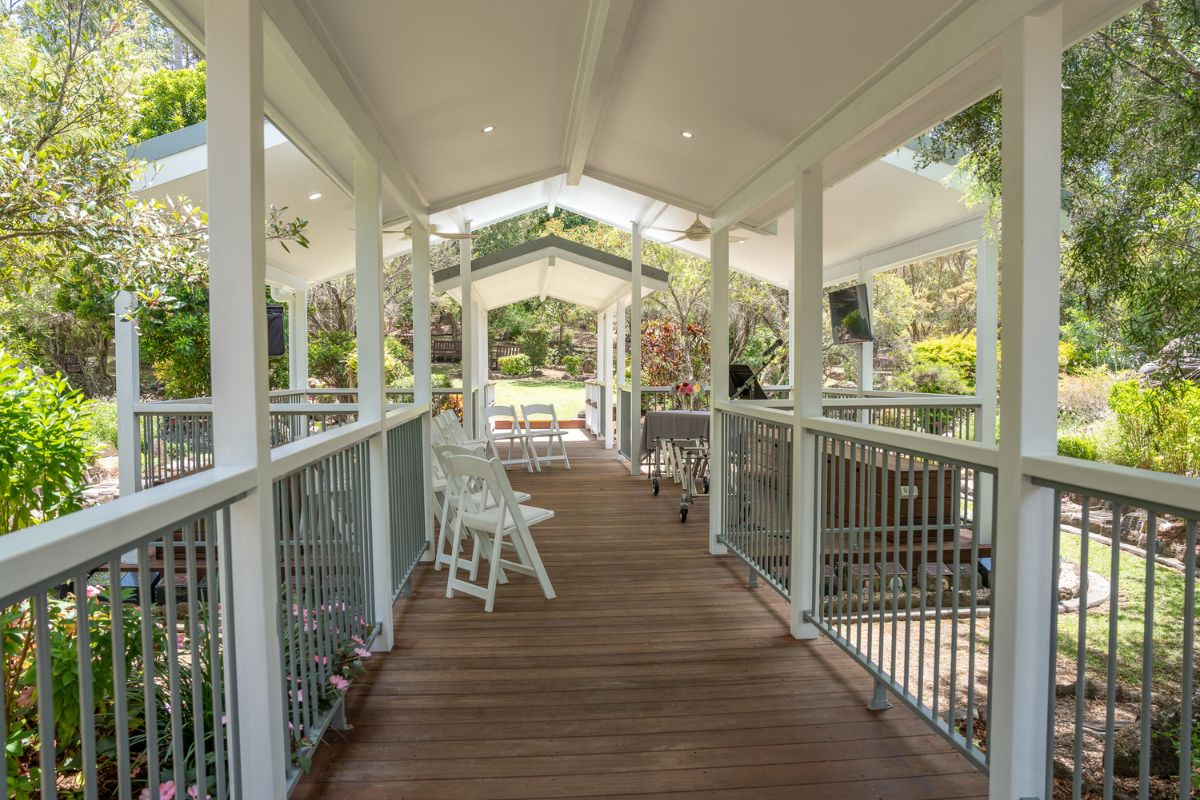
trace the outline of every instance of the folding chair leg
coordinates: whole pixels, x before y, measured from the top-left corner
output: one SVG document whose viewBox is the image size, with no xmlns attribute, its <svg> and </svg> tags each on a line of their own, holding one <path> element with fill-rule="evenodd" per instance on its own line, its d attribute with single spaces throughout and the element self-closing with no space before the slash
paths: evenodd
<svg viewBox="0 0 1200 800">
<path fill-rule="evenodd" d="M 454 585 L 457 580 L 457 573 L 459 565 L 459 557 L 461 549 L 462 526 L 460 521 L 456 521 L 454 528 L 453 544 L 446 592 L 446 598 L 454 598 Z"/>
<path fill-rule="evenodd" d="M 496 533 L 492 545 L 492 549 L 486 593 L 484 610 L 489 613 L 493 611 L 497 585 L 501 569 L 501 556 L 503 544 L 503 531 Z"/>
<path fill-rule="evenodd" d="M 554 599 L 556 595 L 528 526 L 520 524 L 512 531 L 512 540 L 520 562 L 532 570 L 546 599 Z"/>
</svg>

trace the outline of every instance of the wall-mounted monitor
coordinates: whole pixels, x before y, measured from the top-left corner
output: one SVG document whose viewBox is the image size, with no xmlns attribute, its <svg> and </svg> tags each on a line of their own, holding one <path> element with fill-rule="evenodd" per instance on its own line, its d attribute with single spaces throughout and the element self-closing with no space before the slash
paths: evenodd
<svg viewBox="0 0 1200 800">
<path fill-rule="evenodd" d="M 869 305 L 867 295 L 867 287 L 864 283 L 831 292 L 828 295 L 833 341 L 839 344 L 861 343 L 873 341 Z"/>
<path fill-rule="evenodd" d="M 286 335 L 284 321 L 284 309 L 283 305 L 267 304 L 268 356 L 273 358 L 285 355 L 286 351 Z"/>
</svg>

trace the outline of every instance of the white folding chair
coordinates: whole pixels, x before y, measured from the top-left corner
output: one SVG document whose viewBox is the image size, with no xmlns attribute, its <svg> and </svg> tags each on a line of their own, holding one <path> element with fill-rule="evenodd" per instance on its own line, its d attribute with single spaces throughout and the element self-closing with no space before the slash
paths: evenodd
<svg viewBox="0 0 1200 800">
<path fill-rule="evenodd" d="M 447 548 L 450 539 L 449 534 L 455 518 L 461 510 L 464 498 L 478 499 L 482 489 L 477 483 L 452 474 L 447 469 L 446 460 L 449 455 L 468 455 L 486 459 L 483 446 L 464 446 L 448 444 L 434 446 L 434 461 L 443 477 L 443 489 L 440 500 L 435 512 L 439 521 L 437 540 L 435 544 L 434 569 L 439 572 L 443 564 L 451 564 L 451 555 Z M 471 581 L 476 578 L 481 552 L 479 548 L 475 548 L 470 560 L 461 561 L 463 567 L 469 569 Z M 513 496 L 517 503 L 523 503 L 532 498 L 527 492 L 513 491 Z"/>
<path fill-rule="evenodd" d="M 540 471 L 540 466 L 528 434 L 522 427 L 514 407 L 510 406 L 493 405 L 484 408 L 484 433 L 492 456 L 500 460 L 502 465 L 523 464 L 529 472 Z M 507 458 L 501 458 L 498 447 L 502 442 L 507 444 Z M 509 419 L 510 428 L 498 428 L 495 421 Z M 513 451 L 514 446 L 519 447 L 519 457 L 514 457 Z"/>
<path fill-rule="evenodd" d="M 549 404 L 522 404 L 521 411 L 525 432 L 529 438 L 531 448 L 538 462 L 554 461 L 559 460 L 563 461 L 567 469 L 571 468 L 565 445 L 565 431 L 560 427 L 554 406 Z M 533 416 L 549 416 L 549 428 L 533 428 Z M 546 455 L 539 455 L 536 450 L 536 443 L 538 439 L 546 439 Z M 558 455 L 553 454 L 555 442 L 557 443 Z"/>
<path fill-rule="evenodd" d="M 529 528 L 554 517 L 554 511 L 519 504 L 498 457 L 488 460 L 477 456 L 445 452 L 444 465 L 448 476 L 461 481 L 458 486 L 478 484 L 478 491 L 463 492 L 452 526 L 453 544 L 449 559 L 447 597 L 453 597 L 457 590 L 484 600 L 486 613 L 493 611 L 497 585 L 507 583 L 506 571 L 510 571 L 535 577 L 546 599 L 553 599 L 555 594 Z M 489 559 L 489 575 L 484 587 L 458 577 L 459 569 L 470 568 L 461 556 L 464 536 L 471 536 L 476 551 Z"/>
</svg>

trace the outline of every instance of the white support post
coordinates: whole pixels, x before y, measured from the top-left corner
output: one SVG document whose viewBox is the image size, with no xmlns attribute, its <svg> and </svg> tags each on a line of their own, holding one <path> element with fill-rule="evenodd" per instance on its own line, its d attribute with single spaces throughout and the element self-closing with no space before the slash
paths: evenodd
<svg viewBox="0 0 1200 800">
<path fill-rule="evenodd" d="M 207 75 L 210 329 L 212 362 L 214 460 L 217 467 L 246 467 L 256 469 L 256 486 L 231 506 L 228 566 L 234 601 L 225 607 L 236 631 L 234 657 L 238 702 L 236 717 L 239 746 L 232 769 L 241 776 L 242 796 L 278 800 L 286 797 L 284 716 L 279 634 L 279 570 L 270 472 L 265 287 L 263 88 L 263 19 L 257 0 L 205 0 L 206 52 L 211 60 Z"/>
<path fill-rule="evenodd" d="M 460 311 L 461 321 L 461 336 L 462 410 L 464 427 L 469 437 L 473 437 L 477 434 L 472 398 L 475 381 L 474 353 L 475 331 L 473 276 L 471 270 L 472 248 L 472 240 L 468 238 L 459 239 L 461 291 Z M 465 226 L 464 234 L 470 232 L 469 221 Z"/>
<path fill-rule="evenodd" d="M 615 366 L 616 372 L 614 391 L 614 401 L 617 405 L 617 424 L 615 432 L 618 448 L 620 445 L 620 433 L 627 421 L 624 419 L 625 415 L 620 405 L 619 392 L 624 384 L 627 359 L 626 345 L 628 333 L 628 324 L 625 300 L 617 302 L 616 311 L 616 348 L 617 358 Z M 634 456 L 631 451 L 630 458 Z"/>
<path fill-rule="evenodd" d="M 716 407 L 717 402 L 729 400 L 729 293 L 730 277 L 729 254 L 729 228 L 712 230 L 710 251 L 711 267 L 710 387 L 710 425 L 709 442 L 712 464 L 723 464 L 726 458 L 722 418 Z M 721 479 L 722 469 L 711 469 L 710 474 L 709 553 L 713 555 L 725 555 L 729 549 L 717 539 L 722 532 L 724 520 L 722 500 L 724 489 Z"/>
<path fill-rule="evenodd" d="M 1062 8 L 1056 2 L 1038 14 L 1017 19 L 1004 34 L 1002 84 L 1002 251 L 1004 259 L 1002 300 L 1004 371 L 1000 399 L 1003 427 L 999 450 L 996 553 L 992 640 L 994 660 L 990 681 L 991 714 L 989 721 L 990 797 L 998 798 L 1042 797 L 1047 789 L 1047 740 L 1046 703 L 1052 700 L 1048 670 L 1052 608 L 1045 599 L 1054 579 L 1051 527 L 1054 512 L 1052 490 L 1034 485 L 1022 472 L 1023 457 L 1052 455 L 1056 452 L 1059 282 Z"/>
<path fill-rule="evenodd" d="M 600 309 L 596 316 L 596 336 L 595 351 L 596 379 L 598 383 L 602 383 L 603 379 L 605 363 L 605 336 L 608 319 L 607 309 Z M 598 439 L 602 430 L 602 410 L 601 405 L 598 401 L 595 409 L 588 408 L 585 413 L 589 420 L 590 427 Z"/>
<path fill-rule="evenodd" d="M 412 233 L 413 339 L 413 379 L 415 404 L 432 404 L 431 313 L 430 235 L 428 229 L 414 224 Z M 432 500 L 432 450 L 431 415 L 427 414 L 422 418 L 422 446 L 426 550 L 421 560 L 432 560 L 432 549 L 434 538 L 434 520 Z"/>
<path fill-rule="evenodd" d="M 478 389 L 479 403 L 479 410 L 485 405 L 484 396 L 489 378 L 490 366 L 490 345 L 488 327 L 488 311 L 481 302 L 475 301 L 476 344 L 476 385 Z"/>
<path fill-rule="evenodd" d="M 999 366 L 997 343 L 998 339 L 998 256 L 996 242 L 982 229 L 977 245 L 976 372 L 976 396 L 982 401 L 976 418 L 974 435 L 976 440 L 992 446 L 996 440 L 997 379 Z M 981 544 L 990 545 L 993 541 L 994 527 L 995 479 L 990 475 L 979 475 L 977 479 L 976 528 Z"/>
<path fill-rule="evenodd" d="M 632 475 L 640 475 L 641 467 L 640 444 L 641 440 L 642 354 L 642 237 L 640 223 L 634 222 L 632 226 L 631 277 L 630 350 L 631 390 L 632 388 L 630 423 L 631 438 L 630 449 Z"/>
<path fill-rule="evenodd" d="M 608 325 L 606 343 L 606 369 L 604 378 L 606 389 L 605 425 L 608 432 L 606 444 L 606 449 L 614 449 L 617 445 L 618 432 L 614 410 L 617 406 L 617 389 L 619 385 L 619 380 L 617 374 L 618 364 L 616 336 L 624 334 L 619 325 L 621 306 L 619 301 L 608 309 Z"/>
<path fill-rule="evenodd" d="M 354 169 L 355 261 L 356 315 L 358 358 L 357 386 L 360 421 L 381 422 L 386 414 L 386 384 L 384 350 L 384 315 L 382 273 L 382 218 L 380 200 L 381 179 L 378 162 L 360 153 L 355 153 Z M 389 465 L 385 434 L 381 432 L 368 441 L 370 493 L 371 545 L 374 610 L 379 631 L 372 644 L 373 651 L 387 651 L 393 648 L 392 590 L 390 518 Z"/>
<path fill-rule="evenodd" d="M 308 332 L 308 290 L 306 286 L 297 288 L 291 291 L 289 305 L 289 383 L 291 388 L 297 390 L 307 390 L 309 383 Z"/>
<path fill-rule="evenodd" d="M 136 307 L 136 301 L 131 292 L 122 291 L 117 294 L 114 305 L 114 316 L 116 356 L 116 393 L 118 432 L 119 496 L 129 496 L 141 489 L 140 433 L 134 408 L 140 397 L 140 357 L 139 336 L 136 324 L 129 316 Z"/>
<path fill-rule="evenodd" d="M 817 536 L 815 515 L 819 465 L 803 424 L 804 417 L 821 417 L 822 353 L 823 248 L 823 168 L 818 164 L 797 174 L 795 185 L 795 229 L 793 291 L 791 296 L 792 340 L 793 431 L 792 454 L 793 486 L 791 513 L 792 534 L 790 559 L 791 579 L 790 626 L 792 635 L 799 639 L 815 638 L 818 630 L 804 616 L 813 612 L 818 564 L 813 562 Z"/>
</svg>

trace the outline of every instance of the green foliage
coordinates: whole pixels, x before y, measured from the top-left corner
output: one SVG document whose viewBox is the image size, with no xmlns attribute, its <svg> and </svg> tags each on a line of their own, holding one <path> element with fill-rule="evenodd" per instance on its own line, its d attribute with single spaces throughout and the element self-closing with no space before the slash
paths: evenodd
<svg viewBox="0 0 1200 800">
<path fill-rule="evenodd" d="M 351 353 L 356 351 L 355 335 L 350 331 L 330 330 L 309 334 L 309 374 L 331 388 L 344 386 L 347 360 Z"/>
<path fill-rule="evenodd" d="M 1115 379 L 1113 375 L 1102 369 L 1096 369 L 1076 375 L 1066 375 L 1060 376 L 1058 391 L 1058 407 L 1060 422 L 1069 425 L 1090 425 L 1100 421 L 1109 414 L 1108 397 Z"/>
<path fill-rule="evenodd" d="M 583 365 L 583 360 L 581 356 L 571 354 L 563 357 L 562 364 L 566 372 L 573 376 L 577 376 L 582 373 Z"/>
<path fill-rule="evenodd" d="M 1200 268 L 1195 237 L 1200 218 L 1200 135 L 1200 7 L 1190 0 L 1150 0 L 1066 51 L 1063 58 L 1062 180 L 1068 193 L 1071 224 L 1064 232 L 1062 305 L 1073 343 L 1081 345 L 1080 358 L 1119 369 L 1164 356 L 1163 381 L 1174 382 L 1186 378 L 1185 356 L 1200 351 Z M 996 93 L 934 129 L 923 144 L 926 158 L 953 160 L 959 153 L 968 153 L 959 166 L 980 186 L 980 196 L 1000 198 L 1001 99 Z"/>
<path fill-rule="evenodd" d="M 112 399 L 90 400 L 87 407 L 92 436 L 92 446 L 97 451 L 117 447 L 117 429 L 118 423 L 116 402 Z"/>
<path fill-rule="evenodd" d="M 1100 459 L 1099 444 L 1095 437 L 1084 435 L 1059 435 L 1057 442 L 1057 455 L 1092 461 L 1096 461 Z"/>
<path fill-rule="evenodd" d="M 411 369 L 412 355 L 408 347 L 397 339 L 387 337 L 384 341 L 384 358 L 385 386 L 411 385 Z M 358 362 L 357 341 L 353 339 L 353 344 L 344 357 L 342 369 L 343 386 L 356 386 L 358 382 Z"/>
<path fill-rule="evenodd" d="M 1105 461 L 1125 466 L 1148 469 L 1194 477 L 1200 475 L 1200 384 L 1188 381 L 1166 388 L 1147 385 L 1136 378 L 1113 384 L 1108 403 L 1115 416 L 1104 432 L 1101 454 Z"/>
<path fill-rule="evenodd" d="M 927 393 L 961 395 L 970 393 L 971 389 L 966 383 L 958 369 L 948 364 L 938 363 L 917 362 L 894 378 L 897 390 Z"/>
<path fill-rule="evenodd" d="M 976 339 L 973 333 L 925 339 L 913 345 L 913 356 L 915 361 L 919 363 L 940 365 L 955 369 L 965 386 L 972 387 L 975 382 L 976 360 Z"/>
<path fill-rule="evenodd" d="M 498 364 L 502 375 L 506 377 L 521 377 L 529 375 L 532 371 L 532 361 L 528 355 L 522 353 L 507 356 L 503 356 L 498 359 Z"/>
<path fill-rule="evenodd" d="M 548 326 L 537 324 L 526 329 L 519 335 L 517 340 L 522 350 L 523 354 L 527 356 L 532 367 L 539 368 L 547 364 L 551 343 L 552 332 Z"/>
<path fill-rule="evenodd" d="M 161 69 L 149 75 L 143 80 L 141 97 L 137 106 L 138 118 L 133 130 L 133 137 L 139 142 L 196 124 L 206 119 L 206 64 L 202 61 L 192 67 L 183 69 Z"/>
<path fill-rule="evenodd" d="M 38 375 L 33 369 L 21 367 L 17 361 L 0 349 L 0 534 L 24 528 L 78 509 L 86 468 L 93 455 L 92 434 L 87 401 L 59 376 Z"/>
</svg>

